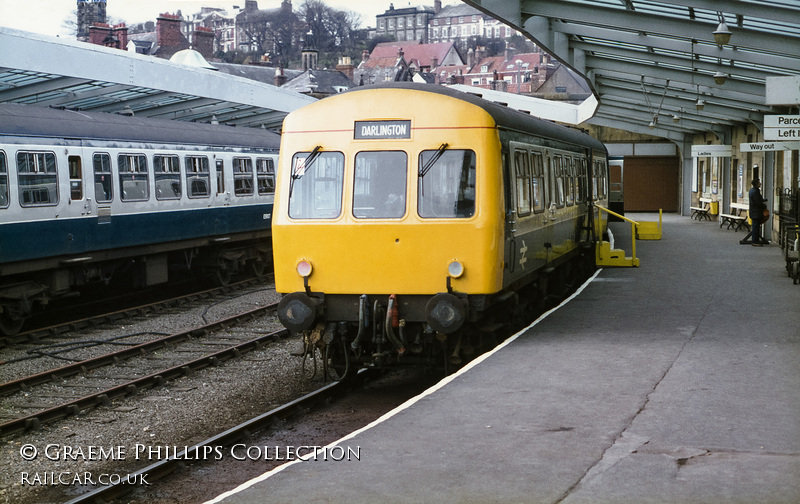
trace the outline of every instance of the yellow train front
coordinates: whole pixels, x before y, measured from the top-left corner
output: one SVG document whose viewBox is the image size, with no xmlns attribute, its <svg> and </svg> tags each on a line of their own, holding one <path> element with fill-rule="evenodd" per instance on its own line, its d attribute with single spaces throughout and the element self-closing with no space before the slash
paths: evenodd
<svg viewBox="0 0 800 504">
<path fill-rule="evenodd" d="M 607 176 L 604 146 L 590 137 L 468 95 L 437 86 L 397 83 L 355 90 L 320 101 L 289 114 L 284 121 L 272 227 L 276 290 L 283 294 L 278 317 L 287 328 L 304 335 L 307 353 L 318 347 L 339 376 L 363 365 L 414 362 L 434 364 L 454 362 L 490 340 L 500 324 L 522 319 L 531 304 L 539 304 L 579 271 L 593 266 L 594 251 L 587 249 L 600 227 L 590 201 L 602 198 Z"/>
</svg>

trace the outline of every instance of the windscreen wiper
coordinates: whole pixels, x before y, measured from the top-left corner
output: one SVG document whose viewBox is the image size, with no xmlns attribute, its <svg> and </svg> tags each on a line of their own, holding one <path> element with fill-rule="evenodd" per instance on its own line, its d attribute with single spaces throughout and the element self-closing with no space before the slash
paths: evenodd
<svg viewBox="0 0 800 504">
<path fill-rule="evenodd" d="M 290 183 L 289 197 L 291 198 L 295 181 L 299 179 L 307 172 L 318 157 L 319 157 L 322 147 L 321 145 L 317 145 L 311 152 L 308 157 L 304 159 L 302 164 L 292 168 L 292 171 Z"/>
<path fill-rule="evenodd" d="M 449 144 L 443 143 L 434 154 L 428 161 L 419 171 L 418 177 L 424 178 L 425 176 L 435 164 L 439 159 L 447 148 Z"/>
</svg>

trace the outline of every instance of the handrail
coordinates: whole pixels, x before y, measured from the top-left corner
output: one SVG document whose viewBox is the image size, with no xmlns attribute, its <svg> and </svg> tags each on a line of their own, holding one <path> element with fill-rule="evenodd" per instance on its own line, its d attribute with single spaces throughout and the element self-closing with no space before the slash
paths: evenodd
<svg viewBox="0 0 800 504">
<path fill-rule="evenodd" d="M 628 218 L 600 205 L 595 205 L 598 209 L 623 220 L 631 223 L 632 254 L 631 258 L 633 264 L 637 264 L 636 253 L 636 229 L 639 224 L 638 222 Z"/>
</svg>

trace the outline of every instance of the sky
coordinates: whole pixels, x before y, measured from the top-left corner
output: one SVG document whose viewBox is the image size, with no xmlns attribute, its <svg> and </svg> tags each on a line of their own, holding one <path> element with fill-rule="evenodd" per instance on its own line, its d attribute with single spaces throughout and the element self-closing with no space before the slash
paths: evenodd
<svg viewBox="0 0 800 504">
<path fill-rule="evenodd" d="M 49 35 L 66 35 L 70 32 L 63 27 L 65 19 L 74 19 L 73 11 L 76 10 L 77 0 L 0 0 L 0 26 Z M 235 1 L 226 0 L 107 0 L 107 14 L 110 22 L 124 21 L 129 25 L 147 21 L 154 21 L 160 13 L 175 13 L 180 9 L 184 16 L 199 12 L 201 7 L 211 7 L 230 8 L 235 5 L 244 8 L 244 0 Z M 392 2 L 396 8 L 421 5 L 433 5 L 433 0 L 322 0 L 333 8 L 355 12 L 361 16 L 361 27 L 375 26 L 375 16 L 386 11 Z M 281 0 L 257 0 L 260 9 L 280 8 Z M 459 4 L 460 0 L 443 0 L 442 5 Z M 303 0 L 292 0 L 295 10 Z"/>
</svg>

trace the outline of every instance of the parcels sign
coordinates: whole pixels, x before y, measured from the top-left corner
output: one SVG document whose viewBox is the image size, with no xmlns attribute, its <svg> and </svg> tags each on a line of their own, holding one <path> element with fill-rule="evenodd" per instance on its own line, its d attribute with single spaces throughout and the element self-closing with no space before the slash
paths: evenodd
<svg viewBox="0 0 800 504">
<path fill-rule="evenodd" d="M 768 115 L 764 117 L 764 139 L 768 141 L 771 140 L 800 140 L 800 115 Z"/>
</svg>

